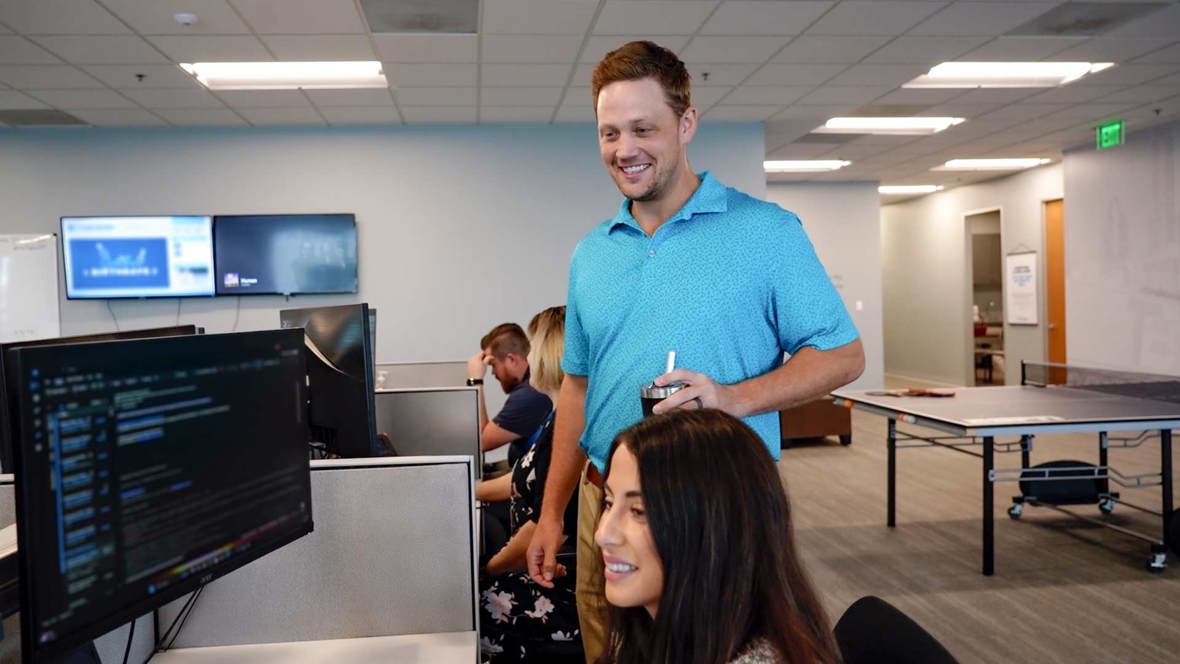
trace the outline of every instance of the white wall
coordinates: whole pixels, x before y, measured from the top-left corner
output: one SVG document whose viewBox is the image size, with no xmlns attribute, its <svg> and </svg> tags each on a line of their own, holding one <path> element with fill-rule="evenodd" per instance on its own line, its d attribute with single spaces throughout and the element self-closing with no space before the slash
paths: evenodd
<svg viewBox="0 0 1180 664">
<path fill-rule="evenodd" d="M 881 208 L 882 263 L 885 370 L 889 374 L 957 385 L 973 384 L 972 356 L 970 247 L 965 215 L 996 209 L 1001 211 L 1003 253 L 1032 250 L 1043 256 L 1042 202 L 1063 197 L 1062 166 L 1053 164 L 1000 179 L 961 187 Z M 1038 280 L 1040 325 L 1003 327 L 1008 382 L 1019 382 L 1019 361 L 1043 361 L 1045 352 L 1043 259 L 1037 264 L 1043 274 Z M 1071 217 L 1067 201 L 1067 226 Z"/>
<path fill-rule="evenodd" d="M 1102 151 L 1084 148 L 1067 153 L 1064 160 L 1066 272 L 1066 342 L 1068 363 L 1180 375 L 1180 195 L 1180 123 L 1129 135 L 1124 146 Z"/>
<path fill-rule="evenodd" d="M 866 389 L 883 386 L 885 361 L 882 321 L 881 253 L 879 197 L 874 182 L 838 183 L 772 183 L 767 186 L 767 198 L 798 215 L 821 260 L 841 295 L 860 333 L 866 356 L 866 370 L 852 386 Z"/>
<path fill-rule="evenodd" d="M 62 300 L 62 334 L 79 334 L 113 329 L 116 321 L 124 329 L 192 322 L 215 332 L 276 327 L 280 308 L 367 301 L 378 309 L 378 360 L 388 362 L 466 359 L 492 325 L 509 319 L 525 324 L 535 311 L 565 301 L 568 260 L 576 241 L 596 224 L 614 214 L 621 199 L 600 162 L 592 125 L 520 126 L 481 127 L 145 130 L 0 130 L 0 232 L 57 232 L 60 215 L 211 213 L 356 212 L 359 232 L 360 287 L 357 296 L 256 297 L 111 302 Z M 694 169 L 711 170 L 726 183 L 760 197 L 765 195 L 763 130 L 759 124 L 703 124 L 689 152 Z"/>
</svg>

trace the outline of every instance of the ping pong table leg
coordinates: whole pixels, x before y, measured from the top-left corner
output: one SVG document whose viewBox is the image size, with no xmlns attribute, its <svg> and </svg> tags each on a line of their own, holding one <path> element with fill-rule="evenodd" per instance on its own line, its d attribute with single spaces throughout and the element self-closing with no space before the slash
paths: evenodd
<svg viewBox="0 0 1180 664">
<path fill-rule="evenodd" d="M 994 525 L 993 500 L 994 486 L 992 480 L 992 473 L 994 466 L 994 436 L 984 436 L 983 441 L 983 514 L 982 533 L 983 537 L 982 548 L 982 574 L 989 576 L 994 573 Z"/>
<path fill-rule="evenodd" d="M 887 526 L 891 528 L 895 526 L 896 496 L 896 421 L 893 417 L 888 419 L 887 441 Z"/>
</svg>

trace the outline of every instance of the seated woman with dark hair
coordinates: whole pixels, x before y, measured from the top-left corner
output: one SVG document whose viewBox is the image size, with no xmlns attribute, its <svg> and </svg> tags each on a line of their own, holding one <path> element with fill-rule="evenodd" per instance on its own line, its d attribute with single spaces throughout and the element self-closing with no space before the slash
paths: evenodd
<svg viewBox="0 0 1180 664">
<path fill-rule="evenodd" d="M 510 533 L 508 541 L 481 566 L 480 585 L 480 626 L 483 661 L 498 664 L 504 662 L 550 662 L 559 659 L 581 659 L 581 642 L 572 575 L 560 576 L 550 590 L 534 583 L 528 575 L 525 554 L 538 519 L 552 451 L 553 412 L 528 442 L 528 448 L 515 463 L 511 472 L 496 479 L 482 481 L 476 485 L 476 499 L 483 501 L 509 500 Z M 564 338 L 565 306 L 548 308 L 537 314 L 529 324 L 531 381 L 538 391 L 555 397 L 563 377 L 560 367 Z M 574 514 L 566 514 L 567 535 L 571 536 L 577 522 L 576 500 L 571 500 Z"/>
<path fill-rule="evenodd" d="M 604 507 L 596 535 L 605 563 L 605 593 L 610 606 L 610 631 L 604 661 L 610 664 L 759 664 L 840 662 L 828 621 L 796 554 L 788 500 L 776 467 L 761 439 L 740 420 L 716 410 L 677 411 L 644 419 L 617 436 L 606 471 Z"/>
</svg>

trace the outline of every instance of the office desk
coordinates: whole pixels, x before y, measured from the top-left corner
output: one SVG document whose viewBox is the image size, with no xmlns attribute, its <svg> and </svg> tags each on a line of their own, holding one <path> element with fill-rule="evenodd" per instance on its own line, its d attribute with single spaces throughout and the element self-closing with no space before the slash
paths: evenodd
<svg viewBox="0 0 1180 664">
<path fill-rule="evenodd" d="M 887 418 L 887 527 L 896 526 L 896 450 L 901 448 L 939 446 L 982 458 L 982 574 L 991 575 L 994 571 L 994 530 L 993 491 L 996 481 L 1020 481 L 1034 475 L 1043 480 L 1064 477 L 1030 469 L 1030 453 L 1033 437 L 1038 434 L 1090 432 L 1099 433 L 1099 463 L 1088 479 L 1108 479 L 1127 487 L 1162 486 L 1162 538 L 1149 537 L 1120 528 L 1115 530 L 1151 542 L 1150 568 L 1157 572 L 1165 567 L 1168 517 L 1173 512 L 1171 430 L 1180 426 L 1180 383 L 1126 383 L 1086 386 L 1046 385 L 993 386 L 956 388 L 954 398 L 880 396 L 864 391 L 838 390 L 832 394 L 838 404 L 852 407 Z M 1109 431 L 1158 431 L 1161 465 L 1159 475 L 1124 477 L 1108 465 Z M 1021 452 L 1021 468 L 995 469 L 995 452 Z M 898 431 L 898 421 L 949 433 L 946 437 L 928 436 Z M 1018 436 L 1015 442 L 997 441 L 999 436 Z M 1156 398 L 1144 398 L 1135 394 L 1147 393 Z M 1099 525 L 1110 526 L 1100 521 L 1086 519 Z M 981 446 L 982 453 L 967 449 Z M 1018 510 L 1009 515 L 1018 518 Z"/>
<path fill-rule="evenodd" d="M 474 664 L 478 661 L 479 649 L 476 631 L 461 632 L 260 644 L 187 648 L 158 653 L 152 660 L 164 664 L 369 664 L 373 662 L 388 662 L 402 664 Z"/>
</svg>

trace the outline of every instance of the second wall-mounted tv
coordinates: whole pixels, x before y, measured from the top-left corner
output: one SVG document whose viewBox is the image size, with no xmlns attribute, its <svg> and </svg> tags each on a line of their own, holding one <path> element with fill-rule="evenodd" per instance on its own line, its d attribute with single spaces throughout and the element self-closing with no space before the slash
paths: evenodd
<svg viewBox="0 0 1180 664">
<path fill-rule="evenodd" d="M 213 218 L 217 295 L 357 293 L 358 287 L 356 222 L 354 214 L 279 214 L 275 215 L 221 215 Z"/>
</svg>

